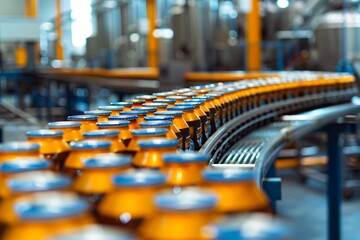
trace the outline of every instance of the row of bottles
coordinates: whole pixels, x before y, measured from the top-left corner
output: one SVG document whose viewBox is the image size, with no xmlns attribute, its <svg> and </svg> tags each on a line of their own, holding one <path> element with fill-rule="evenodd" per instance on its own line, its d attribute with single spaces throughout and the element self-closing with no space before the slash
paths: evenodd
<svg viewBox="0 0 360 240">
<path fill-rule="evenodd" d="M 237 169 L 213 169 L 207 165 L 211 156 L 196 153 L 221 126 L 238 116 L 261 106 L 293 98 L 324 93 L 354 91 L 354 77 L 347 75 L 293 72 L 280 74 L 277 78 L 211 84 L 140 96 L 124 102 L 114 102 L 107 106 L 101 106 L 96 110 L 87 111 L 82 115 L 69 116 L 66 121 L 48 123 L 48 129 L 27 132 L 27 142 L 11 142 L 0 145 L 0 234 L 4 240 L 25 239 L 87 239 L 88 234 L 103 239 L 247 239 L 248 227 L 223 227 L 229 220 L 245 226 L 247 221 L 243 219 L 246 214 L 257 212 L 272 214 L 268 199 L 256 183 L 252 173 Z M 270 226 L 266 231 L 251 230 L 257 239 L 267 239 L 267 234 L 273 237 Z M 277 239 L 285 239 L 283 228 L 272 229 L 281 233 Z M 272 221 L 266 216 L 264 222 L 269 226 Z"/>
</svg>

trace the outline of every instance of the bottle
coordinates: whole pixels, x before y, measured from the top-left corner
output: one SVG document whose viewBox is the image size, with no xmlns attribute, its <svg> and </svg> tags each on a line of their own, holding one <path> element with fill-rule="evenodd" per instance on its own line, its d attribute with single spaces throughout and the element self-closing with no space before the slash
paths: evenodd
<svg viewBox="0 0 360 240">
<path fill-rule="evenodd" d="M 191 102 L 187 101 L 189 102 L 179 103 L 181 104 L 175 104 L 175 106 L 189 106 L 189 105 L 194 107 L 194 114 L 200 118 L 201 126 L 200 140 L 199 141 L 201 147 L 207 140 L 207 136 L 206 134 L 208 130 L 209 126 L 209 123 L 208 118 L 206 114 L 200 107 L 201 103 L 192 101 Z"/>
<path fill-rule="evenodd" d="M 168 104 L 166 103 L 145 103 L 144 102 L 143 107 L 155 107 L 156 109 L 156 111 L 166 111 L 166 109 L 168 106 Z"/>
<path fill-rule="evenodd" d="M 109 121 L 130 121 L 129 128 L 129 130 L 139 129 L 139 125 L 137 120 L 138 118 L 138 116 L 136 115 L 120 115 L 118 116 L 111 116 L 109 117 Z"/>
<path fill-rule="evenodd" d="M 183 111 L 165 111 L 163 112 L 155 112 L 155 116 L 161 115 L 168 116 L 174 116 L 173 123 L 175 125 L 177 129 L 178 128 L 181 133 L 182 137 L 182 141 L 183 141 L 181 149 L 184 150 L 189 150 L 190 148 L 191 135 L 190 134 L 190 127 L 182 117 Z"/>
<path fill-rule="evenodd" d="M 171 99 L 162 99 L 160 100 L 154 100 L 154 103 L 164 103 L 168 105 L 168 107 L 171 107 L 175 105 L 176 101 L 177 100 Z"/>
<path fill-rule="evenodd" d="M 221 125 L 225 124 L 229 119 L 228 111 L 229 113 L 228 107 L 229 103 L 228 105 L 227 99 L 224 98 L 224 93 L 222 92 L 213 92 L 211 93 L 206 94 L 210 96 L 215 96 L 214 101 L 217 106 L 220 106 L 221 112 Z"/>
<path fill-rule="evenodd" d="M 196 101 L 199 100 L 205 100 L 205 106 L 209 109 L 210 113 L 210 121 L 209 119 L 210 125 L 209 127 L 210 131 L 210 135 L 212 135 L 216 131 L 218 127 L 216 126 L 220 126 L 220 119 L 219 112 L 213 103 L 214 96 L 199 96 L 195 98 L 192 99 Z"/>
<path fill-rule="evenodd" d="M 124 171 L 130 169 L 131 160 L 130 156 L 111 153 L 105 154 L 98 154 L 92 157 L 83 160 L 84 165 L 82 169 L 80 174 L 75 178 L 73 186 L 74 190 L 86 197 L 86 198 L 91 204 L 96 205 L 100 200 L 104 194 L 110 193 L 113 189 L 112 177 L 116 174 Z"/>
<path fill-rule="evenodd" d="M 63 138 L 64 131 L 45 130 L 40 130 L 28 131 L 26 134 L 28 141 L 40 144 L 39 152 L 47 159 L 53 162 L 53 169 L 60 172 L 63 168 L 64 162 L 71 150 L 71 149 L 67 142 Z"/>
<path fill-rule="evenodd" d="M 134 240 L 136 239 L 133 235 L 128 232 L 121 229 L 116 228 L 102 225 L 98 224 L 90 224 L 80 227 L 78 227 L 72 230 L 65 231 L 61 231 L 53 235 L 49 236 L 48 240 L 88 240 L 92 239 L 101 240 Z"/>
<path fill-rule="evenodd" d="M 113 183 L 115 186 L 115 190 L 104 197 L 101 201 L 98 207 L 98 211 L 100 215 L 100 223 L 114 224 L 121 226 L 135 233 L 143 220 L 153 216 L 155 211 L 153 203 L 153 198 L 158 191 L 164 188 L 166 179 L 165 175 L 157 171 L 151 170 L 146 170 L 130 170 L 124 173 L 117 174 L 113 178 Z"/>
<path fill-rule="evenodd" d="M 167 135 L 168 130 L 164 128 L 144 128 L 146 129 L 141 129 L 131 130 L 131 132 L 133 136 L 133 138 L 128 147 L 125 153 L 132 155 L 135 155 L 140 149 L 138 142 L 142 140 L 146 140 L 162 138 L 166 138 L 166 133 Z"/>
<path fill-rule="evenodd" d="M 144 111 L 146 112 L 146 116 L 152 116 L 155 114 L 153 113 L 157 111 L 157 108 L 155 107 L 147 107 L 143 106 L 141 107 L 133 107 L 132 110 L 135 111 Z"/>
<path fill-rule="evenodd" d="M 215 106 L 217 114 L 216 115 L 215 121 L 216 125 L 215 128 L 218 129 L 222 126 L 223 122 L 223 106 L 219 99 L 220 99 L 220 96 L 215 94 L 206 94 L 205 97 L 211 97 L 211 103 Z"/>
<path fill-rule="evenodd" d="M 88 111 L 84 111 L 84 114 L 87 115 L 93 115 L 98 116 L 98 117 L 97 121 L 99 122 L 104 121 L 108 121 L 108 117 L 111 115 L 111 111 L 97 110 L 90 110 Z"/>
<path fill-rule="evenodd" d="M 211 135 L 211 115 L 210 110 L 206 105 L 206 99 L 200 98 L 194 98 L 189 100 L 190 99 L 185 100 L 185 103 L 190 102 L 196 102 L 200 104 L 200 108 L 206 115 L 206 120 L 204 124 L 205 128 L 203 129 L 205 136 L 206 141 Z"/>
<path fill-rule="evenodd" d="M 164 165 L 162 169 L 167 175 L 167 181 L 168 185 L 173 186 L 189 186 L 194 185 L 192 186 L 199 185 L 202 181 L 202 172 L 208 164 L 209 160 L 210 160 L 210 156 L 206 154 L 202 154 L 194 152 L 184 152 L 186 153 L 167 154 L 163 155 Z"/>
<path fill-rule="evenodd" d="M 81 124 L 80 128 L 82 132 L 85 132 L 98 129 L 96 125 L 98 118 L 98 116 L 92 115 L 74 115 L 72 116 L 68 116 L 67 120 L 81 122 Z"/>
<path fill-rule="evenodd" d="M 124 106 L 116 105 L 109 105 L 107 106 L 99 106 L 98 109 L 100 110 L 107 111 L 111 111 L 110 117 L 111 116 L 116 116 L 120 114 L 120 112 L 122 112 L 124 108 Z"/>
<path fill-rule="evenodd" d="M 186 96 L 188 100 L 192 99 L 193 97 L 197 96 L 197 93 L 196 93 L 192 91 L 190 92 L 188 92 L 180 94 L 182 96 Z"/>
<path fill-rule="evenodd" d="M 64 166 L 70 173 L 74 173 L 78 170 L 83 168 L 83 159 L 89 158 L 101 153 L 110 153 L 110 149 L 111 143 L 110 141 L 98 140 L 81 140 L 83 141 L 73 142 L 70 145 L 72 149 L 71 153 L 69 155 L 65 161 L 65 166 Z"/>
<path fill-rule="evenodd" d="M 180 150 L 181 148 L 182 150 L 183 144 L 182 134 L 180 131 L 175 125 L 173 122 L 174 118 L 174 116 L 170 115 L 155 115 L 153 116 L 149 116 L 145 117 L 145 120 L 148 121 L 171 121 L 171 125 L 170 128 L 171 130 L 175 135 L 179 142 L 178 146 Z"/>
<path fill-rule="evenodd" d="M 6 161 L 19 158 L 19 157 L 23 157 L 40 158 L 40 152 L 39 154 L 40 144 L 37 143 L 17 141 L 11 141 L 13 142 L 8 142 L 1 144 L 0 145 L 0 162 Z"/>
<path fill-rule="evenodd" d="M 175 103 L 180 103 L 184 102 L 185 98 L 186 99 L 188 98 L 185 96 L 181 96 L 178 95 L 174 96 L 169 96 L 165 98 L 167 99 L 174 100 L 177 102 Z"/>
<path fill-rule="evenodd" d="M 15 205 L 19 219 L 18 223 L 8 228 L 3 237 L 4 240 L 16 240 L 20 239 L 35 240 L 44 240 L 48 239 L 48 236 L 57 232 L 69 230 L 77 228 L 93 222 L 93 220 L 87 212 L 88 206 L 85 200 L 78 197 L 72 193 L 58 193 L 55 192 L 51 193 L 39 193 L 19 199 Z"/>
<path fill-rule="evenodd" d="M 116 153 L 120 153 L 125 151 L 126 149 L 125 145 L 122 143 L 118 136 L 119 136 L 120 132 L 119 130 L 93 130 L 95 131 L 91 131 L 84 133 L 84 135 L 85 139 L 92 140 L 101 140 L 110 141 L 111 143 L 110 151 Z"/>
<path fill-rule="evenodd" d="M 61 191 L 64 193 L 70 191 L 71 181 L 69 177 L 56 173 L 49 171 L 31 171 L 29 172 L 24 172 L 16 174 L 8 178 L 5 182 L 8 190 L 7 193 L 2 200 L 0 204 L 1 215 L 0 216 L 0 222 L 7 227 L 18 223 L 19 219 L 17 213 L 16 205 L 19 199 L 21 199 L 27 196 L 34 195 L 35 193 L 42 192 Z"/>
<path fill-rule="evenodd" d="M 62 131 L 64 132 L 63 137 L 64 140 L 69 143 L 69 142 L 83 140 L 84 138 L 81 132 L 80 125 L 81 127 L 81 123 L 80 122 L 70 121 L 60 121 L 56 122 L 52 122 L 48 123 L 48 128 L 51 130 L 58 131 Z"/>
<path fill-rule="evenodd" d="M 120 117 L 122 115 L 133 115 L 137 116 L 137 122 L 139 123 L 145 121 L 144 118 L 147 114 L 147 112 L 145 111 L 136 111 L 132 110 L 130 111 L 125 111 L 120 113 Z"/>
<path fill-rule="evenodd" d="M 0 164 L 0 199 L 2 199 L 6 198 L 9 194 L 9 190 L 7 186 L 7 180 L 13 176 L 19 173 L 25 172 L 36 171 L 48 170 L 51 166 L 50 162 L 42 158 L 26 157 L 19 157 L 21 158 L 16 158 L 11 160 L 5 161 Z"/>
<path fill-rule="evenodd" d="M 166 133 L 166 138 L 170 140 L 178 139 L 176 135 L 173 131 L 171 127 L 172 126 L 172 122 L 170 121 L 146 121 L 141 123 L 140 122 L 140 127 L 143 128 L 164 128 L 168 130 L 167 135 Z"/>
<path fill-rule="evenodd" d="M 132 138 L 132 135 L 129 128 L 130 122 L 131 121 L 115 121 L 111 120 L 111 121 L 102 122 L 98 122 L 97 125 L 100 130 L 105 130 L 103 129 L 112 130 L 118 130 L 119 132 L 118 138 L 120 139 L 125 146 L 126 148 L 130 142 Z"/>
<path fill-rule="evenodd" d="M 201 122 L 200 118 L 194 113 L 195 107 L 193 106 L 188 105 L 186 106 L 179 106 L 169 107 L 168 110 L 171 111 L 183 111 L 182 117 L 186 122 L 188 125 L 190 129 L 190 150 L 199 150 L 201 146 L 201 132 L 202 134 Z"/>
<path fill-rule="evenodd" d="M 191 92 L 191 89 L 189 88 L 183 88 L 179 89 L 173 90 L 173 92 L 179 95 L 189 92 Z"/>
<path fill-rule="evenodd" d="M 126 102 L 130 102 L 132 105 L 132 107 L 142 107 L 142 104 L 145 103 L 145 100 L 139 99 L 131 99 L 129 100 L 125 100 Z"/>
<path fill-rule="evenodd" d="M 256 239 L 261 240 L 265 239 L 282 240 L 288 240 L 293 239 L 287 226 L 281 221 L 272 215 L 256 213 L 250 214 L 241 214 L 229 217 L 224 218 L 219 221 L 212 223 L 207 226 L 203 228 L 203 239 L 212 240 L 221 240 L 225 239 L 236 240 L 252 240 Z"/>
<path fill-rule="evenodd" d="M 157 97 L 156 100 L 152 101 L 154 102 L 158 100 L 165 100 L 166 98 L 166 97 L 170 96 L 174 96 L 177 94 L 171 91 L 167 91 L 169 92 L 163 92 L 153 93 L 153 95 Z"/>
<path fill-rule="evenodd" d="M 154 101 L 157 97 L 153 95 L 140 95 L 142 96 L 137 96 L 134 98 L 141 100 L 145 100 L 145 103 L 153 103 L 153 99 Z"/>
<path fill-rule="evenodd" d="M 219 197 L 219 201 L 217 205 L 217 211 L 220 213 L 225 213 L 230 214 L 248 212 L 269 212 L 270 208 L 268 199 L 266 195 L 257 185 L 254 179 L 254 175 L 253 172 L 236 169 L 227 169 L 208 169 L 203 172 L 204 187 L 217 193 Z"/>
<path fill-rule="evenodd" d="M 166 154 L 173 153 L 177 153 L 178 141 L 174 140 L 163 139 L 159 138 L 161 139 L 142 140 L 138 142 L 140 149 L 135 155 L 133 161 L 133 165 L 137 167 L 148 168 L 153 168 L 158 169 L 164 166 L 163 155 Z"/>
<path fill-rule="evenodd" d="M 154 240 L 167 239 L 201 239 L 201 229 L 208 224 L 213 221 L 215 216 L 214 209 L 217 202 L 217 197 L 213 193 L 202 190 L 201 188 L 186 188 L 175 194 L 173 191 L 167 191 L 157 194 L 155 198 L 156 213 L 152 217 L 145 220 L 141 225 L 139 232 L 142 239 L 150 239 Z"/>
<path fill-rule="evenodd" d="M 123 108 L 122 112 L 123 111 L 130 111 L 132 107 L 132 103 L 130 102 L 111 102 L 111 105 L 114 106 L 122 106 Z"/>
</svg>

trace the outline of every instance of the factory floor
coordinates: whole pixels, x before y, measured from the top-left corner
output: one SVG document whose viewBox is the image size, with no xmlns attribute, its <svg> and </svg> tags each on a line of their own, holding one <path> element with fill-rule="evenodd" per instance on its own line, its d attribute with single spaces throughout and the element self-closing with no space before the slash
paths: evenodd
<svg viewBox="0 0 360 240">
<path fill-rule="evenodd" d="M 282 200 L 277 203 L 277 214 L 292 228 L 293 234 L 295 240 L 322 240 L 327 239 L 327 209 L 326 186 L 324 183 L 312 180 L 308 180 L 305 184 L 301 184 L 294 173 L 290 170 L 281 170 L 278 174 L 282 179 Z M 342 225 L 342 240 L 360 240 L 360 229 L 359 225 L 360 219 L 360 189 L 358 189 L 352 199 L 348 200 L 343 200 L 342 205 L 342 217 L 341 221 Z"/>
</svg>

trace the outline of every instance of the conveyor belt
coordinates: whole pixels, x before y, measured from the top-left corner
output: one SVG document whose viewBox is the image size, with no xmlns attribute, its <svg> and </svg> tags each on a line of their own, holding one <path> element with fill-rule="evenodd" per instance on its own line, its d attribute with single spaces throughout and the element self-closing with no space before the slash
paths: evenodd
<svg viewBox="0 0 360 240">
<path fill-rule="evenodd" d="M 342 116 L 355 113 L 360 112 L 360 105 L 352 103 L 337 105 L 329 107 L 324 107 L 316 110 L 294 115 L 287 115 L 282 117 L 281 121 L 277 120 L 261 128 L 256 129 L 260 122 L 263 126 L 265 121 L 274 121 L 276 116 L 279 116 L 286 108 L 286 113 L 290 109 L 299 111 L 311 107 L 323 106 L 327 102 L 340 101 L 347 98 L 349 93 L 344 92 L 342 93 L 325 93 L 316 96 L 286 100 L 281 103 L 267 105 L 266 109 L 261 107 L 245 114 L 240 115 L 223 126 L 210 138 L 200 151 L 209 153 L 213 156 L 210 163 L 214 167 L 239 167 L 251 170 L 256 172 L 258 184 L 260 184 L 267 171 L 281 149 L 287 142 L 295 140 L 316 129 L 324 126 Z"/>
</svg>

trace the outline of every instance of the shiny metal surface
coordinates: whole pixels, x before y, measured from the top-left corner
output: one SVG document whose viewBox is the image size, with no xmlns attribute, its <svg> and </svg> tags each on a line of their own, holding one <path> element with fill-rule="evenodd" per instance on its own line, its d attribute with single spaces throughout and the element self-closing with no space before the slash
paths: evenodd
<svg viewBox="0 0 360 240">
<path fill-rule="evenodd" d="M 211 167 L 233 167 L 244 168 L 255 172 L 258 184 L 261 185 L 261 182 L 272 163 L 284 145 L 288 142 L 299 138 L 338 119 L 339 117 L 360 112 L 360 105 L 354 103 L 350 103 L 327 107 L 307 112 L 300 114 L 283 116 L 279 121 L 274 122 L 259 129 L 251 132 L 251 128 L 255 128 L 257 124 L 273 119 L 286 109 L 293 107 L 299 111 L 310 107 L 314 108 L 328 102 L 337 101 L 341 102 L 353 94 L 350 91 L 341 93 L 326 93 L 315 96 L 288 100 L 277 103 L 270 104 L 265 107 L 261 107 L 240 116 L 232 120 L 220 128 L 206 143 L 199 151 L 209 153 L 213 156 L 210 162 Z M 250 130 L 251 133 L 247 135 Z"/>
<path fill-rule="evenodd" d="M 346 42 L 346 56 L 350 61 L 360 55 L 360 12 L 350 12 L 332 11 L 334 12 L 329 12 L 319 17 L 315 21 L 315 34 L 316 44 L 319 55 L 319 61 L 322 70 L 335 70 L 336 66 L 342 58 L 342 51 L 341 49 L 343 36 L 345 36 Z"/>
</svg>

